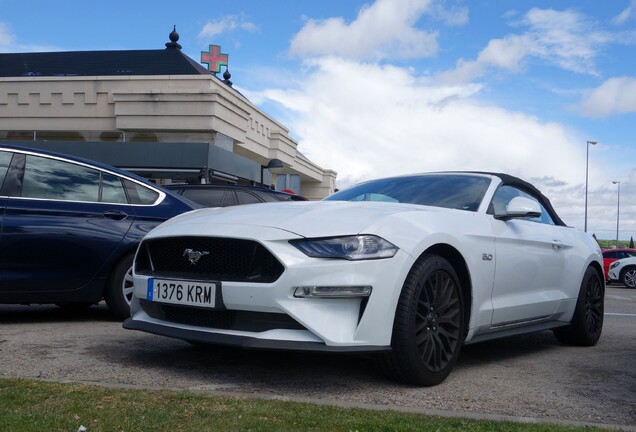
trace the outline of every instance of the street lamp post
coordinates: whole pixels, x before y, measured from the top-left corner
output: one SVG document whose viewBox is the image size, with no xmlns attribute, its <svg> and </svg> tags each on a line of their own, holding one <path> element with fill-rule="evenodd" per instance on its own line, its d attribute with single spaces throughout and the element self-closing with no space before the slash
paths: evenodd
<svg viewBox="0 0 636 432">
<path fill-rule="evenodd" d="M 586 141 L 586 168 L 585 191 L 585 198 L 584 221 L 584 231 L 587 232 L 587 217 L 588 197 L 588 178 L 589 156 L 589 145 L 596 145 L 598 141 Z"/>
<path fill-rule="evenodd" d="M 617 184 L 618 185 L 617 198 L 617 212 L 616 233 L 616 248 L 620 247 L 619 246 L 619 226 L 620 206 L 620 182 L 618 181 L 612 181 L 613 184 Z"/>
<path fill-rule="evenodd" d="M 282 169 L 284 166 L 283 162 L 280 160 L 275 158 L 270 160 L 269 161 L 267 165 L 261 165 L 260 178 L 260 182 L 262 187 L 263 186 L 264 176 L 264 170 L 266 169 L 271 172 L 274 172 Z"/>
</svg>

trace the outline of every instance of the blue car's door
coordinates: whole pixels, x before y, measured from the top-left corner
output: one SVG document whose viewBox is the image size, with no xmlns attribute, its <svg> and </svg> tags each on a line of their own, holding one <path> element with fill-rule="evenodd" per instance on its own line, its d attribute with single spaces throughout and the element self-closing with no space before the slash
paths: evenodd
<svg viewBox="0 0 636 432">
<path fill-rule="evenodd" d="M 0 251 L 3 245 L 1 235 L 1 229 L 3 221 L 4 215 L 4 211 L 6 204 L 7 198 L 7 194 L 2 192 L 2 186 L 5 180 L 8 170 L 13 154 L 12 152 L 4 151 L 0 151 Z M 0 271 L 0 284 L 3 278 L 3 272 Z"/>
<path fill-rule="evenodd" d="M 12 301 L 47 302 L 47 295 L 64 291 L 77 293 L 77 301 L 99 300 L 101 281 L 95 281 L 96 275 L 103 279 L 107 276 L 101 269 L 105 265 L 130 228 L 134 220 L 134 208 L 127 204 L 126 195 L 118 177 L 84 165 L 49 157 L 15 153 L 2 191 L 10 190 L 2 222 L 2 232 L 0 252 L 0 294 L 11 297 Z M 109 203 L 100 202 L 107 195 Z"/>
</svg>

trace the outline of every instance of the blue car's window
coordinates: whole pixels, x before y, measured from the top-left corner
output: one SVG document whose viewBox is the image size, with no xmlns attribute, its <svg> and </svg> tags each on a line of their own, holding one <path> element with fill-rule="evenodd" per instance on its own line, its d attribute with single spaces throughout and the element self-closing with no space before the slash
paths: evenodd
<svg viewBox="0 0 636 432">
<path fill-rule="evenodd" d="M 435 174 L 431 175 L 420 175 L 399 177 L 370 181 L 336 193 L 326 198 L 326 200 L 339 201 L 385 201 L 416 204 L 473 211 L 477 210 L 491 181 L 489 178 L 480 176 L 443 174 Z"/>
<path fill-rule="evenodd" d="M 128 198 L 129 203 L 134 204 L 151 205 L 155 203 L 159 197 L 159 194 L 153 190 L 134 182 L 124 179 L 124 182 Z"/>
<path fill-rule="evenodd" d="M 102 180 L 102 189 L 101 202 L 112 203 L 116 203 L 127 204 L 127 200 L 125 192 L 120 178 L 114 175 L 106 173 L 103 173 Z"/>
<path fill-rule="evenodd" d="M 97 202 L 99 197 L 99 184 L 100 176 L 98 170 L 67 162 L 27 154 L 22 191 L 21 197 L 63 200 Z"/>
<path fill-rule="evenodd" d="M 2 151 L 4 152 L 0 152 L 0 187 L 2 186 L 8 170 L 9 164 L 14 153 L 10 152 L 6 152 Z"/>
</svg>

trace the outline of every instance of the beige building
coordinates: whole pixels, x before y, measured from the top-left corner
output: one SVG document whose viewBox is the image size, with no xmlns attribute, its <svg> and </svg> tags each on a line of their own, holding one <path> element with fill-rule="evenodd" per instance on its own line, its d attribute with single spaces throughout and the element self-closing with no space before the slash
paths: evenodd
<svg viewBox="0 0 636 432">
<path fill-rule="evenodd" d="M 228 182 L 244 184 L 272 183 L 279 189 L 290 189 L 311 199 L 321 199 L 334 191 L 336 176 L 334 171 L 321 168 L 297 151 L 297 142 L 291 138 L 286 127 L 259 109 L 233 87 L 227 69 L 223 80 L 181 52 L 177 34 L 174 30 L 165 49 L 155 50 L 0 54 L 0 140 L 22 145 L 66 151 L 136 171 L 140 174 L 165 182 L 192 176 L 198 173 L 203 182 Z M 266 166 L 273 158 L 283 162 L 284 167 L 271 175 Z M 207 151 L 197 153 L 203 144 Z"/>
</svg>

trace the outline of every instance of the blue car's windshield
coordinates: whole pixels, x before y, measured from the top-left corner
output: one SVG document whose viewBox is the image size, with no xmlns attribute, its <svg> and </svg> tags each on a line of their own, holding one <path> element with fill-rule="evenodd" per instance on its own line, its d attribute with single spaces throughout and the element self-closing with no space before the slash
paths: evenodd
<svg viewBox="0 0 636 432">
<path fill-rule="evenodd" d="M 491 181 L 488 177 L 473 175 L 441 174 L 431 174 L 429 175 L 418 175 L 390 178 L 370 181 L 333 194 L 325 199 L 332 201 L 380 201 L 408 203 L 473 211 L 477 210 Z"/>
</svg>

